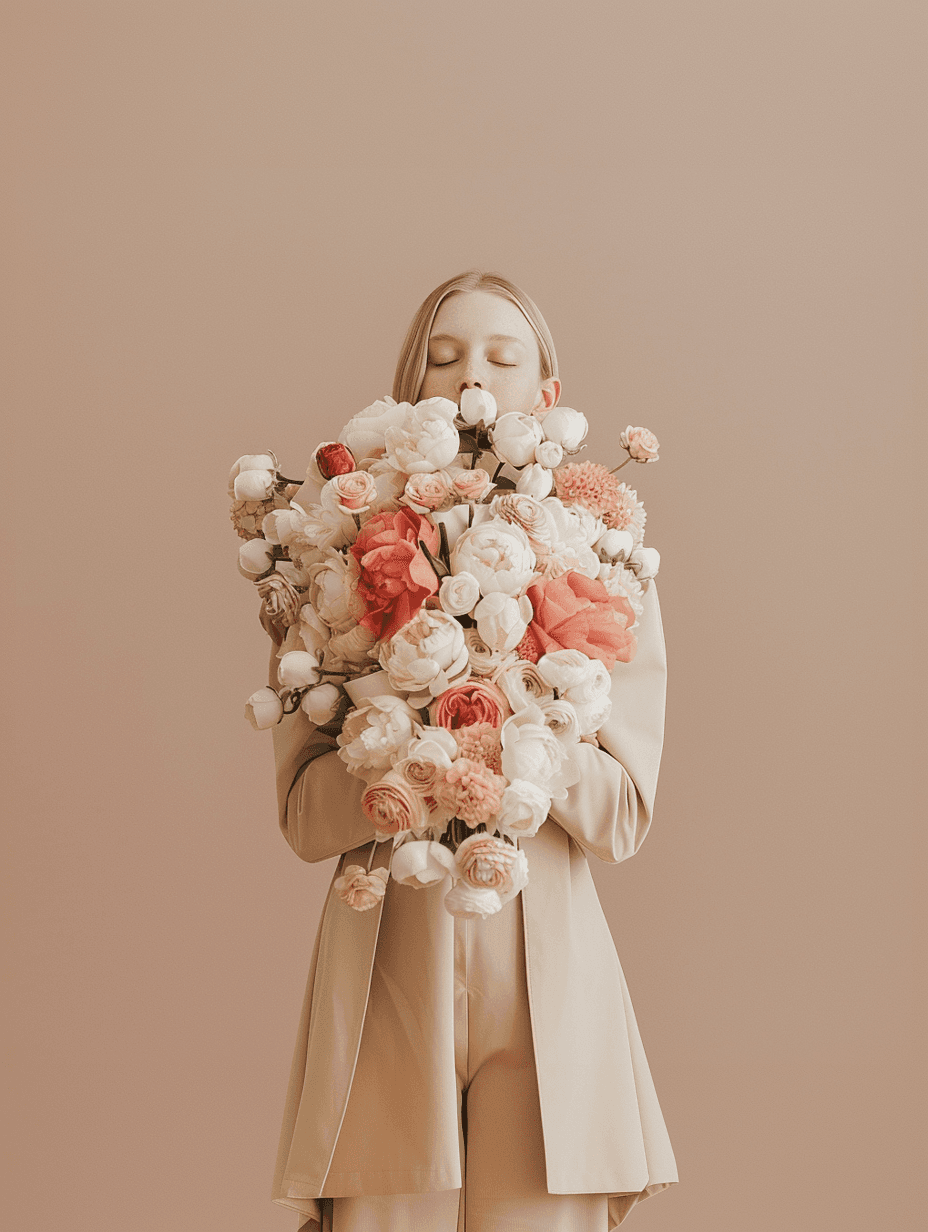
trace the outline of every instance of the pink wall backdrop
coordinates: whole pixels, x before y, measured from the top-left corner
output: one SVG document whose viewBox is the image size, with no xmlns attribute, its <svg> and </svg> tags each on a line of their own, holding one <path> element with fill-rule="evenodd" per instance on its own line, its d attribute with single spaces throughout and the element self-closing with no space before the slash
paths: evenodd
<svg viewBox="0 0 928 1232">
<path fill-rule="evenodd" d="M 588 457 L 617 458 L 616 433 L 631 422 L 658 433 L 662 461 L 633 475 L 648 510 L 647 542 L 657 547 L 670 674 L 666 741 L 654 828 L 633 861 L 596 870 L 678 1159 L 682 1182 L 630 1216 L 639 1232 L 915 1232 L 923 1215 L 924 942 L 925 282 L 926 7 L 901 0 L 578 0 L 568 5 L 511 0 L 69 2 L 12 1 L 3 16 L 6 469 L 3 560 L 11 573 L 4 750 L 10 951 L 5 1224 L 19 1232 L 285 1232 L 297 1219 L 268 1199 L 286 1081 L 317 917 L 333 865 L 302 865 L 277 831 L 270 737 L 245 725 L 243 699 L 264 681 L 268 648 L 227 517 L 226 472 L 239 454 L 273 447 L 287 473 L 300 475 L 315 443 L 388 388 L 410 314 L 434 284 L 472 265 L 502 272 L 524 286 L 544 310 L 560 350 L 564 404 L 584 410 L 595 427 Z"/>
</svg>

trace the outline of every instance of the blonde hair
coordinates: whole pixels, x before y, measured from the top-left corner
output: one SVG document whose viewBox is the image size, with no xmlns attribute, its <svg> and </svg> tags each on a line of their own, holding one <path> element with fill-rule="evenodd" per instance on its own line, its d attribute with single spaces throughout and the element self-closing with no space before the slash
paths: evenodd
<svg viewBox="0 0 928 1232">
<path fill-rule="evenodd" d="M 399 357 L 394 378 L 392 396 L 398 402 L 416 402 L 426 372 L 428 341 L 435 316 L 442 301 L 456 292 L 471 291 L 486 291 L 512 301 L 522 312 L 536 336 L 539 348 L 542 380 L 558 377 L 557 358 L 551 333 L 541 313 L 529 296 L 514 284 L 500 275 L 471 270 L 446 281 L 432 291 L 418 309 L 407 332 Z"/>
</svg>

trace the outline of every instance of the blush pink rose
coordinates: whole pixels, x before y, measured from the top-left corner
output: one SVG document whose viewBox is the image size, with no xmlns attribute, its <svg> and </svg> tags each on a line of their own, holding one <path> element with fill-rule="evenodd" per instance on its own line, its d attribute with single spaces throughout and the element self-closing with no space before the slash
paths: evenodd
<svg viewBox="0 0 928 1232">
<path fill-rule="evenodd" d="M 396 512 L 385 510 L 371 517 L 363 526 L 350 550 L 359 567 L 356 595 L 366 611 L 358 623 L 365 628 L 379 641 L 387 641 L 418 613 L 426 598 L 438 592 L 439 580 L 419 545 L 420 539 L 432 553 L 438 553 L 439 533 L 434 524 L 407 507 Z"/>
<path fill-rule="evenodd" d="M 336 879 L 333 887 L 339 898 L 350 907 L 358 911 L 365 911 L 374 907 L 384 896 L 389 875 L 386 868 L 373 869 L 370 873 L 357 864 L 346 867 L 343 875 Z"/>
<path fill-rule="evenodd" d="M 376 484 L 372 476 L 365 471 L 352 471 L 347 473 L 336 475 L 326 483 L 320 499 L 325 507 L 333 503 L 345 513 L 364 512 L 378 496 Z"/>
<path fill-rule="evenodd" d="M 498 729 L 511 712 L 504 694 L 494 685 L 485 680 L 471 678 L 464 683 L 448 689 L 433 702 L 430 708 L 430 720 L 432 724 L 452 731 L 458 728 L 479 724 L 488 724 Z"/>
<path fill-rule="evenodd" d="M 362 807 L 378 834 L 385 836 L 412 830 L 421 830 L 430 822 L 428 809 L 421 796 L 397 773 L 390 771 L 383 778 L 369 786 L 362 796 Z"/>
<path fill-rule="evenodd" d="M 535 662 L 544 654 L 564 649 L 580 650 L 591 659 L 601 660 L 611 672 L 616 661 L 631 662 L 637 648 L 637 638 L 629 629 L 635 622 L 635 614 L 628 600 L 622 596 L 611 596 L 602 582 L 575 571 L 570 571 L 559 577 L 541 580 L 528 588 L 528 596 L 533 606 L 534 616 L 522 641 L 517 649 L 520 656 Z"/>
</svg>

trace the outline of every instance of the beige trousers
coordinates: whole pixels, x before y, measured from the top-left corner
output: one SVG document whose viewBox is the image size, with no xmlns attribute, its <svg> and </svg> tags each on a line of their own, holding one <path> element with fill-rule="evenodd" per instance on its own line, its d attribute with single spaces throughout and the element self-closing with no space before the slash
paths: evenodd
<svg viewBox="0 0 928 1232">
<path fill-rule="evenodd" d="M 407 1194 L 323 1198 L 323 1232 L 539 1232 L 607 1232 L 609 1226 L 607 1194 L 560 1195 L 547 1193 L 542 1130 L 526 982 L 521 895 L 491 918 L 454 921 L 455 1063 L 459 1096 L 462 1189 Z"/>
</svg>

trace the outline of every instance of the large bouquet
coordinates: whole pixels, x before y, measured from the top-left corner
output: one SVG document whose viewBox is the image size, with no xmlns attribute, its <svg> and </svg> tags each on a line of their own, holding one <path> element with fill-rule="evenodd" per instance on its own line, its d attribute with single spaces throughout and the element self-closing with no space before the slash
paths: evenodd
<svg viewBox="0 0 928 1232">
<path fill-rule="evenodd" d="M 634 657 L 644 589 L 659 567 L 659 553 L 643 546 L 646 511 L 635 490 L 615 477 L 626 463 L 657 461 L 658 441 L 647 428 L 628 426 L 618 439 L 629 455 L 617 468 L 565 460 L 580 450 L 589 428 L 583 413 L 567 408 L 499 415 L 492 394 L 466 388 L 458 405 L 442 397 L 406 404 L 383 398 L 350 419 L 337 440 L 315 448 L 302 491 L 315 485 L 317 499 L 296 503 L 299 484 L 282 476 L 273 452 L 239 458 L 229 476 L 233 523 L 242 540 L 238 567 L 261 594 L 261 623 L 279 646 L 279 689 L 261 688 L 247 701 L 246 714 L 256 728 L 267 729 L 298 709 L 336 743 L 347 770 L 367 784 L 361 802 L 378 840 L 394 844 L 389 870 L 349 866 L 335 884 L 347 905 L 365 911 L 383 896 L 389 876 L 406 885 L 425 886 L 449 879 L 444 904 L 453 915 L 486 917 L 516 896 L 528 881 L 528 863 L 519 841 L 532 836 L 579 776 L 573 753 L 579 741 L 594 742 L 611 709 L 613 670 Z"/>
</svg>

